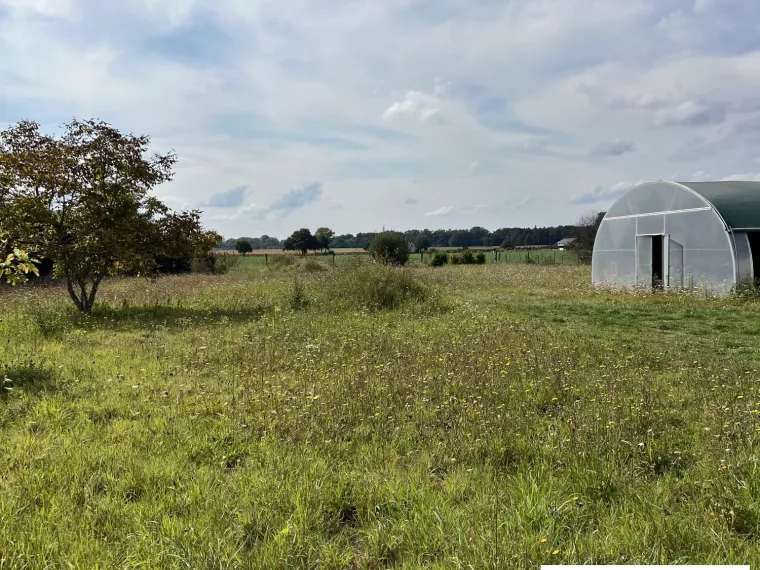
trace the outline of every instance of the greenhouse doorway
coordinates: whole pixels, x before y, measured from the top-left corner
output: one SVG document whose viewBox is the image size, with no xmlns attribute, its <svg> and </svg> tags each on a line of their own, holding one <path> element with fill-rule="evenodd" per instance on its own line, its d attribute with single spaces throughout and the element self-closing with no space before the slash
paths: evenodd
<svg viewBox="0 0 760 570">
<path fill-rule="evenodd" d="M 652 235 L 652 278 L 651 282 L 653 289 L 663 289 L 665 281 L 663 241 L 663 235 Z"/>
<path fill-rule="evenodd" d="M 754 281 L 757 286 L 760 286 L 760 232 L 747 232 L 752 260 Z"/>
<path fill-rule="evenodd" d="M 670 240 L 668 235 L 660 234 L 636 235 L 636 285 L 642 287 L 656 289 L 662 289 L 668 285 L 669 275 Z"/>
</svg>

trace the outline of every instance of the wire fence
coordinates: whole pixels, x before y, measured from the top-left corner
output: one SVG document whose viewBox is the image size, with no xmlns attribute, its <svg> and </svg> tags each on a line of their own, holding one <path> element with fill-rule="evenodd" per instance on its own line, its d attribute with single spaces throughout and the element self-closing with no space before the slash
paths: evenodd
<svg viewBox="0 0 760 570">
<path fill-rule="evenodd" d="M 483 253 L 488 264 L 525 264 L 548 265 L 590 265 L 590 257 L 579 253 L 559 250 L 522 251 L 516 250 L 472 250 L 474 256 Z M 325 261 L 337 265 L 359 259 L 369 259 L 369 254 L 365 252 L 338 253 L 331 252 L 326 254 L 310 254 L 306 257 L 319 261 Z M 241 256 L 249 264 L 262 264 L 279 263 L 284 256 L 299 258 L 301 256 L 290 253 L 279 253 L 274 249 L 272 253 L 254 253 Z M 436 252 L 430 251 L 410 254 L 410 263 L 417 265 L 422 264 L 427 264 Z M 461 251 L 445 251 L 451 260 L 452 256 L 461 254 Z"/>
</svg>

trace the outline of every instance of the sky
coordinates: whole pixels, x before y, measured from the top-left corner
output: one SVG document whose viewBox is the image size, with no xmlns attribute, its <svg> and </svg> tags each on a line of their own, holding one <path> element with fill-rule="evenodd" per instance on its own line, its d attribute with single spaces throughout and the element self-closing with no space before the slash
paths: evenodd
<svg viewBox="0 0 760 570">
<path fill-rule="evenodd" d="M 99 118 L 126 132 L 151 135 L 152 150 L 179 154 L 174 180 L 154 190 L 172 208 L 201 208 L 205 226 L 228 237 L 270 235 L 285 237 L 297 228 L 327 226 L 340 233 L 394 229 L 499 227 L 570 224 L 587 211 L 606 209 L 626 189 L 644 180 L 760 180 L 760 2 L 753 0 L 176 0 L 0 0 L 0 129 L 29 118 L 53 133 L 70 118 Z"/>
</svg>

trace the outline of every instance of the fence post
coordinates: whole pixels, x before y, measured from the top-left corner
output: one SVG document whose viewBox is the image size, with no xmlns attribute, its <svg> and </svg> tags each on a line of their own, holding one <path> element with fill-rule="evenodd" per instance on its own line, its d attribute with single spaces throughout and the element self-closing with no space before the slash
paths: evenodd
<svg viewBox="0 0 760 570">
<path fill-rule="evenodd" d="M 265 253 L 265 265 L 268 265 L 268 254 Z"/>
<path fill-rule="evenodd" d="M 424 261 L 424 251 L 421 250 L 420 253 L 420 260 L 422 264 Z"/>
<path fill-rule="evenodd" d="M 332 257 L 333 265 L 335 265 L 335 253 L 336 252 L 332 251 Z"/>
</svg>

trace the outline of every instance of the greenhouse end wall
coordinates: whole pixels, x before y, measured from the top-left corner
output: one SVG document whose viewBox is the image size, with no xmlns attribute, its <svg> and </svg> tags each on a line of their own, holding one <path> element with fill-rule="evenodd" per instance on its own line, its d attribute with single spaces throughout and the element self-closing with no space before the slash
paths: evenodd
<svg viewBox="0 0 760 570">
<path fill-rule="evenodd" d="M 697 288 L 717 294 L 725 294 L 735 286 L 737 272 L 735 250 L 743 253 L 740 268 L 752 267 L 747 236 L 732 235 L 726 229 L 722 219 L 710 204 L 689 189 L 675 183 L 648 183 L 629 190 L 610 209 L 601 224 L 596 239 L 592 264 L 592 280 L 594 284 L 621 287 L 651 287 L 660 270 L 656 266 L 660 263 L 663 286 L 674 289 Z M 742 245 L 735 245 L 737 238 Z M 747 278 L 744 270 L 741 278 Z"/>
</svg>

